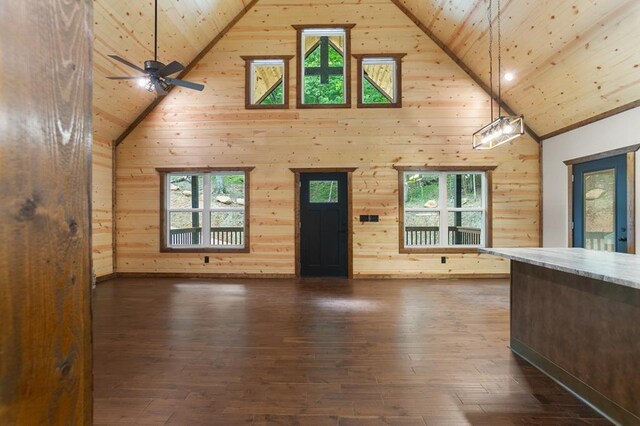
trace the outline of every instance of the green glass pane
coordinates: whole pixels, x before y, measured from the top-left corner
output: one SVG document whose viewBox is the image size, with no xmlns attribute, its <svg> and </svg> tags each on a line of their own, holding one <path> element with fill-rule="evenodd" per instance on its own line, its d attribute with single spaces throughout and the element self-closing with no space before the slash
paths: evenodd
<svg viewBox="0 0 640 426">
<path fill-rule="evenodd" d="M 191 175 L 175 175 L 171 174 L 169 181 L 170 188 L 169 207 L 171 209 L 198 208 L 202 208 L 203 197 L 204 193 L 204 183 L 203 176 Z"/>
<path fill-rule="evenodd" d="M 334 67 L 343 66 L 344 62 L 343 57 L 344 56 L 331 45 L 330 44 L 328 49 L 329 57 L 329 65 L 330 67 Z"/>
<path fill-rule="evenodd" d="M 387 97 L 383 95 L 381 91 L 377 88 L 367 79 L 363 79 L 363 104 L 387 104 L 392 103 Z"/>
<path fill-rule="evenodd" d="M 329 181 L 309 181 L 309 203 L 338 203 L 338 182 L 334 180 Z"/>
<path fill-rule="evenodd" d="M 320 80 L 320 76 L 305 76 L 304 83 L 304 104 L 341 104 L 345 103 L 344 94 L 343 75 L 337 76 L 330 76 L 327 84 L 322 84 Z"/>
<path fill-rule="evenodd" d="M 281 105 L 284 103 L 283 96 L 283 84 L 279 83 L 260 103 L 260 105 Z"/>
<path fill-rule="evenodd" d="M 455 208 L 483 208 L 482 197 L 482 175 L 478 173 L 466 173 L 462 174 L 447 174 L 447 206 Z"/>
<path fill-rule="evenodd" d="M 405 187 L 405 208 L 418 208 L 437 209 L 439 206 L 439 176 L 436 174 L 413 172 L 405 173 L 404 183 Z"/>
<path fill-rule="evenodd" d="M 459 212 L 448 212 L 448 237 L 449 245 L 479 245 L 481 242 L 481 236 L 483 221 L 483 213 L 480 211 L 463 211 Z"/>
<path fill-rule="evenodd" d="M 211 207 L 217 209 L 222 209 L 226 208 L 235 209 L 244 208 L 245 202 L 245 177 L 244 173 L 215 173 L 210 176 L 211 182 Z"/>
</svg>

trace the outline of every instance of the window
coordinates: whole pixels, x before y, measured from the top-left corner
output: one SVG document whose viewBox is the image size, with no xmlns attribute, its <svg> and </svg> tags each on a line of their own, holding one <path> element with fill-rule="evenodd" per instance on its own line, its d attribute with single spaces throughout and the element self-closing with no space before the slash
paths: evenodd
<svg viewBox="0 0 640 426">
<path fill-rule="evenodd" d="M 399 170 L 400 236 L 400 252 L 459 251 L 471 251 L 478 247 L 491 246 L 491 225 L 490 192 L 491 172 L 495 167 L 463 168 L 419 168 L 395 167 Z"/>
<path fill-rule="evenodd" d="M 358 60 L 358 108 L 379 108 L 402 107 L 401 81 L 401 61 L 405 54 L 385 54 L 375 55 L 368 54 L 364 55 L 352 55 Z"/>
<path fill-rule="evenodd" d="M 309 203 L 338 203 L 338 180 L 325 180 L 321 181 L 317 180 L 309 180 Z"/>
<path fill-rule="evenodd" d="M 350 30 L 354 25 L 297 26 L 293 26 L 297 31 L 297 54 L 298 76 L 302 76 L 297 79 L 297 108 L 350 107 L 350 62 L 349 58 L 350 42 Z"/>
<path fill-rule="evenodd" d="M 161 251 L 212 252 L 249 252 L 249 173 L 253 168 L 240 168 L 228 169 L 160 169 L 162 206 L 161 215 Z"/>
<path fill-rule="evenodd" d="M 245 61 L 245 107 L 248 109 L 285 109 L 289 108 L 289 102 L 288 98 L 289 90 L 289 60 L 294 56 L 241 56 Z"/>
</svg>

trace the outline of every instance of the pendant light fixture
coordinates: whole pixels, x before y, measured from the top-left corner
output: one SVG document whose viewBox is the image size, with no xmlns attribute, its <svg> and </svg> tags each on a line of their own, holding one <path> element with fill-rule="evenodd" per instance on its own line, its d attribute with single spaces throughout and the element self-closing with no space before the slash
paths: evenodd
<svg viewBox="0 0 640 426">
<path fill-rule="evenodd" d="M 501 103 L 501 31 L 500 27 L 501 13 L 500 0 L 497 0 L 497 23 L 498 71 L 498 94 L 497 98 L 498 110 L 498 116 L 494 121 L 493 92 L 493 33 L 492 10 L 492 0 L 489 0 L 488 18 L 489 24 L 489 60 L 490 64 L 489 71 L 491 102 L 490 100 L 491 118 L 491 122 L 473 134 L 473 149 L 491 149 L 510 141 L 524 134 L 524 123 L 523 116 L 502 116 Z"/>
</svg>

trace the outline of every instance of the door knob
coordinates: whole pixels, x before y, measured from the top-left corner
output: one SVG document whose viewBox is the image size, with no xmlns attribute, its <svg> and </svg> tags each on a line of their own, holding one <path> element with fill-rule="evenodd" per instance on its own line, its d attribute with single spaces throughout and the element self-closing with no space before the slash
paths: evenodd
<svg viewBox="0 0 640 426">
<path fill-rule="evenodd" d="M 627 240 L 627 238 L 625 237 L 621 237 L 617 240 L 621 242 L 626 242 Z"/>
</svg>

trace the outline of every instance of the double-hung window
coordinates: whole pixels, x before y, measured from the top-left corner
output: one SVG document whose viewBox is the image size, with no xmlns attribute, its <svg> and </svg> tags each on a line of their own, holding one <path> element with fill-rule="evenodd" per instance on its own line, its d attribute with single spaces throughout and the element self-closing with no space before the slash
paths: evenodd
<svg viewBox="0 0 640 426">
<path fill-rule="evenodd" d="M 436 251 L 463 251 L 491 245 L 490 177 L 492 168 L 483 167 L 460 170 L 447 168 L 446 170 L 397 167 L 399 171 L 400 231 L 400 249 L 405 252 Z"/>
<path fill-rule="evenodd" d="M 252 168 L 226 169 L 158 169 L 161 177 L 162 206 L 161 213 L 161 251 L 214 252 L 249 252 L 249 173 Z"/>
</svg>

